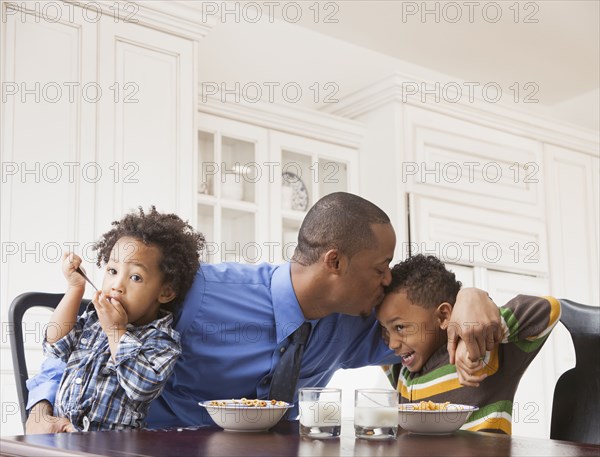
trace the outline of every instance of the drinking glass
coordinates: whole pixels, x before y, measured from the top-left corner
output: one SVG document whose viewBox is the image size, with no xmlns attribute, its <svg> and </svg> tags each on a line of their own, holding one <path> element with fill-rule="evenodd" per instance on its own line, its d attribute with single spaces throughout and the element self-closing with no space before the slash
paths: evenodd
<svg viewBox="0 0 600 457">
<path fill-rule="evenodd" d="M 341 389 L 335 388 L 299 388 L 300 435 L 311 438 L 322 439 L 334 438 L 339 437 L 341 429 Z"/>
<path fill-rule="evenodd" d="M 387 389 L 357 389 L 355 392 L 355 410 L 354 414 L 355 436 L 359 438 L 375 440 L 390 439 L 396 438 L 398 427 L 398 391 Z"/>
</svg>

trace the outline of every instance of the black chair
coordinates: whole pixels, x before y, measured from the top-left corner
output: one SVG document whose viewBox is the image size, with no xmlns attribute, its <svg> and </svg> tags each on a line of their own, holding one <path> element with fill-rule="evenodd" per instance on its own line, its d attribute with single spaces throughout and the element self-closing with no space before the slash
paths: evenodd
<svg viewBox="0 0 600 457">
<path fill-rule="evenodd" d="M 11 303 L 8 316 L 10 341 L 14 372 L 23 428 L 25 431 L 25 426 L 27 419 L 26 405 L 28 400 L 28 391 L 26 385 L 26 381 L 28 377 L 27 363 L 25 357 L 23 331 L 22 321 L 23 317 L 27 310 L 36 307 L 42 307 L 52 309 L 56 308 L 64 294 L 53 294 L 47 293 L 29 292 L 17 296 Z M 80 306 L 79 313 L 80 315 L 89 304 L 90 300 L 83 299 Z"/>
<path fill-rule="evenodd" d="M 576 356 L 576 367 L 562 374 L 555 387 L 553 403 L 550 438 L 554 439 L 594 444 L 600 444 L 600 308 L 579 304 L 569 300 L 561 299 L 562 314 L 560 320 L 570 332 L 574 344 Z"/>
</svg>

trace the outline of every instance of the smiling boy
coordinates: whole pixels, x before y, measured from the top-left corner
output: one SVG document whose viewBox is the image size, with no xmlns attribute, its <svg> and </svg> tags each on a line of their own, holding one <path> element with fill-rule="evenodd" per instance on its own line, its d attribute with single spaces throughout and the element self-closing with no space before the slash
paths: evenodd
<svg viewBox="0 0 600 457">
<path fill-rule="evenodd" d="M 476 381 L 461 385 L 455 365 L 450 364 L 447 349 L 447 332 L 453 307 L 461 284 L 439 259 L 431 256 L 416 255 L 394 266 L 392 270 L 392 279 L 383 302 L 377 309 L 377 318 L 382 326 L 390 348 L 402 359 L 402 367 L 396 366 L 390 371 L 400 373 L 392 382 L 399 391 L 403 402 L 416 402 L 430 400 L 434 402 L 447 402 L 477 406 L 479 410 L 471 415 L 463 428 L 473 431 L 487 431 L 510 434 L 511 428 L 513 398 L 522 374 L 537 354 L 560 317 L 560 303 L 554 297 L 538 297 L 519 295 L 500 308 L 501 323 L 504 331 L 503 341 L 482 359 L 471 360 L 467 353 L 467 369 Z M 457 351 L 465 351 L 465 345 L 461 341 Z"/>
</svg>

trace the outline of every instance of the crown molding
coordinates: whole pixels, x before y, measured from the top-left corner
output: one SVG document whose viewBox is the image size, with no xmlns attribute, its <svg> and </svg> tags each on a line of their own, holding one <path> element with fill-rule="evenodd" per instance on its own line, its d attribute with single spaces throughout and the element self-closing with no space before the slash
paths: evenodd
<svg viewBox="0 0 600 457">
<path fill-rule="evenodd" d="M 215 96 L 206 96 L 201 94 L 199 98 L 198 107 L 199 112 L 215 115 L 251 124 L 328 142 L 357 149 L 359 148 L 365 133 L 365 127 L 360 122 L 300 106 L 288 106 L 279 104 L 262 102 L 250 103 L 242 101 L 238 102 L 226 102 Z"/>
<path fill-rule="evenodd" d="M 390 103 L 398 103 L 419 107 L 489 127 L 499 129 L 535 140 L 577 150 L 598 157 L 600 153 L 600 132 L 572 125 L 503 105 L 487 102 L 481 98 L 474 98 L 472 102 L 463 100 L 453 103 L 441 98 L 439 102 L 422 102 L 419 94 L 404 94 L 403 85 L 408 82 L 431 87 L 426 80 L 395 73 L 342 99 L 334 105 L 325 107 L 323 111 L 340 116 L 355 119 Z M 447 99 L 453 100 L 456 93 L 449 90 Z"/>
<path fill-rule="evenodd" d="M 126 18 L 133 14 L 131 23 L 136 23 L 175 35 L 196 41 L 202 40 L 212 29 L 217 21 L 214 17 L 207 17 L 199 8 L 188 1 L 139 1 L 109 0 L 90 2 L 75 0 L 63 0 L 64 2 L 86 8 L 102 9 L 102 13 L 121 20 L 127 22 Z M 138 8 L 135 12 L 131 9 L 133 4 Z"/>
</svg>

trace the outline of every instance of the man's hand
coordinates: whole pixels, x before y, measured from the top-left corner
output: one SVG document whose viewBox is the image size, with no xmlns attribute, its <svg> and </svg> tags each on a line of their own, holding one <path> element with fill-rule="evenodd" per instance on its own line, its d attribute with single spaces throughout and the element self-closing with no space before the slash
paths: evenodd
<svg viewBox="0 0 600 457">
<path fill-rule="evenodd" d="M 34 405 L 30 412 L 29 416 L 27 420 L 25 434 L 45 434 L 52 433 L 75 432 L 75 428 L 67 418 L 56 417 L 52 415 L 52 406 L 49 402 L 44 400 Z"/>
<path fill-rule="evenodd" d="M 486 350 L 491 350 L 502 341 L 503 334 L 501 324 L 499 309 L 485 291 L 474 288 L 466 288 L 459 291 L 447 329 L 448 339 L 448 351 L 451 364 L 455 363 L 455 353 L 459 340 L 463 340 L 466 345 L 466 349 L 472 360 L 478 360 L 485 355 Z"/>
<path fill-rule="evenodd" d="M 487 374 L 476 375 L 484 366 L 483 360 L 479 358 L 472 360 L 467 349 L 466 343 L 462 340 L 460 340 L 457 347 L 455 356 L 456 360 L 456 369 L 460 385 L 471 387 L 479 387 L 480 383 L 487 377 Z"/>
</svg>

